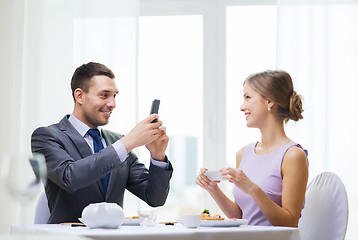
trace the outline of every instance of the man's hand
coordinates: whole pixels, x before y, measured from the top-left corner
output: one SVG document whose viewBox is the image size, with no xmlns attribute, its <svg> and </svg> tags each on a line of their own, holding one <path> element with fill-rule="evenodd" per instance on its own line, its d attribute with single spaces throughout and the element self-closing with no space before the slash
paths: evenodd
<svg viewBox="0 0 358 240">
<path fill-rule="evenodd" d="M 166 128 L 165 126 L 161 126 L 157 129 L 159 130 L 158 137 L 157 139 L 147 144 L 146 143 L 146 148 L 150 151 L 151 157 L 155 160 L 161 161 L 165 161 L 165 151 L 167 147 L 169 142 L 169 138 L 166 134 Z M 162 123 L 158 118 L 158 120 L 162 125 Z"/>
<path fill-rule="evenodd" d="M 164 161 L 165 157 L 165 151 L 167 147 L 169 140 L 168 136 L 166 135 L 166 131 L 164 126 L 162 126 L 162 122 L 158 118 L 158 114 L 152 114 L 137 124 L 127 135 L 120 139 L 126 149 L 128 153 L 137 147 L 145 145 L 150 152 L 153 159 L 158 160 Z M 158 121 L 152 123 L 153 119 L 157 119 Z"/>
</svg>

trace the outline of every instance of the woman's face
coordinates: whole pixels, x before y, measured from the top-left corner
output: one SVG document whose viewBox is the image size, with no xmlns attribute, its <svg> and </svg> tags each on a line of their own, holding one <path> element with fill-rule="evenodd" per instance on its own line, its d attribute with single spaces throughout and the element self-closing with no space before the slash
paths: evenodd
<svg viewBox="0 0 358 240">
<path fill-rule="evenodd" d="M 268 114 L 268 100 L 252 88 L 249 83 L 245 83 L 243 90 L 243 96 L 244 100 L 240 109 L 240 110 L 244 112 L 245 116 L 246 116 L 247 126 L 248 127 L 260 128 L 263 124 Z"/>
</svg>

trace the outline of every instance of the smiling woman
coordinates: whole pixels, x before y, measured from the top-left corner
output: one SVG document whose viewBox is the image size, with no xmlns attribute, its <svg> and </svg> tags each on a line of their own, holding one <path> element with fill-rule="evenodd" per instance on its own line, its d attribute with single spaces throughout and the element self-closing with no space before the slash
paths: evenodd
<svg viewBox="0 0 358 240">
<path fill-rule="evenodd" d="M 206 176 L 207 169 L 202 168 L 195 182 L 210 194 L 228 218 L 238 218 L 247 219 L 249 225 L 267 225 L 297 227 L 301 211 L 303 207 L 308 176 L 308 170 L 307 151 L 287 137 L 282 125 L 289 120 L 298 121 L 302 116 L 302 103 L 299 96 L 295 93 L 290 75 L 283 71 L 266 71 L 250 75 L 244 82 L 244 99 L 241 109 L 245 114 L 248 127 L 258 128 L 261 133 L 261 139 L 241 148 L 236 154 L 236 168 L 224 168 L 220 170 L 224 178 L 235 185 L 233 192 L 235 201 L 231 200 L 220 188 L 217 183 Z"/>
</svg>

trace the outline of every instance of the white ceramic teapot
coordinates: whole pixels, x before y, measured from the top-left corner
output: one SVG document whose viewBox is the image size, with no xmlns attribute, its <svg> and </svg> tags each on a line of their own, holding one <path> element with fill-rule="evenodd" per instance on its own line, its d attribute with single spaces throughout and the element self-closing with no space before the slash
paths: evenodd
<svg viewBox="0 0 358 240">
<path fill-rule="evenodd" d="M 123 223 L 124 219 L 124 215 L 123 210 L 119 205 L 115 203 L 110 203 L 102 202 L 100 203 L 94 203 L 89 205 L 83 209 L 82 214 L 82 218 L 79 218 L 80 221 L 84 223 L 87 227 L 92 228 L 117 228 Z"/>
</svg>

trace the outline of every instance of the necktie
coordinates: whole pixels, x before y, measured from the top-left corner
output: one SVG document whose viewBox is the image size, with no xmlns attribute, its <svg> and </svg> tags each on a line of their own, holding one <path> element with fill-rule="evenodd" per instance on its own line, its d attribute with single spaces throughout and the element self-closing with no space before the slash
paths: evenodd
<svg viewBox="0 0 358 240">
<path fill-rule="evenodd" d="M 89 135 L 93 138 L 94 152 L 97 153 L 102 149 L 104 148 L 104 147 L 101 140 L 100 134 L 98 129 L 89 129 L 88 132 Z M 109 172 L 106 176 L 101 179 L 103 188 L 104 190 L 104 195 L 106 196 L 109 180 L 110 174 Z"/>
</svg>

